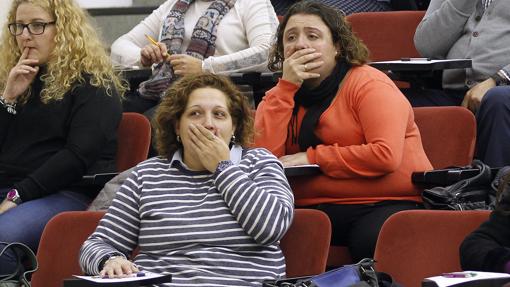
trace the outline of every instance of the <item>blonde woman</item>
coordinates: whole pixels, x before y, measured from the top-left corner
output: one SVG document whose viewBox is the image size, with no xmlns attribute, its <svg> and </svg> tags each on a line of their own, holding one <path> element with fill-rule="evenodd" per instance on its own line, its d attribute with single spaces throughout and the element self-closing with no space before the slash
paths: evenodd
<svg viewBox="0 0 510 287">
<path fill-rule="evenodd" d="M 70 210 L 83 210 L 96 191 L 77 186 L 83 175 L 89 173 L 115 171 L 116 130 L 121 117 L 121 106 L 119 96 L 126 89 L 113 71 L 106 53 L 83 12 L 72 0 L 14 0 L 9 11 L 7 23 L 3 29 L 0 45 L 0 134 L 0 237 L 1 242 L 23 242 L 35 250 L 46 222 L 57 213 Z M 0 273 L 9 272 L 15 263 L 8 255 L 0 257 Z"/>
</svg>

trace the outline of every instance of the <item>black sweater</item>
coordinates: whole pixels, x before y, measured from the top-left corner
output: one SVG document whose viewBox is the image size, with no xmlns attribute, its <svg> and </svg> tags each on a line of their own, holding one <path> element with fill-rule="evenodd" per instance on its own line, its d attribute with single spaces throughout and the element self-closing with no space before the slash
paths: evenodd
<svg viewBox="0 0 510 287">
<path fill-rule="evenodd" d="M 510 215 L 506 215 L 498 211 L 491 212 L 489 220 L 485 222 L 477 229 L 472 234 L 468 235 L 461 245 L 460 250 L 461 263 L 463 270 L 469 270 L 493 272 L 506 272 L 504 269 L 506 262 L 510 261 Z"/>
<path fill-rule="evenodd" d="M 121 117 L 122 110 L 118 95 L 108 96 L 105 89 L 94 87 L 89 83 L 90 77 L 85 75 L 85 84 L 76 83 L 70 91 L 66 93 L 63 99 L 58 101 L 51 101 L 47 104 L 42 103 L 39 95 L 42 89 L 42 84 L 39 74 L 32 85 L 32 95 L 24 106 L 18 107 L 16 115 L 8 114 L 6 109 L 0 106 L 0 187 L 5 188 L 15 187 L 19 192 L 23 202 L 49 195 L 65 188 L 69 189 L 81 180 L 82 176 L 86 174 L 115 171 L 115 159 L 117 143 L 116 133 Z"/>
</svg>

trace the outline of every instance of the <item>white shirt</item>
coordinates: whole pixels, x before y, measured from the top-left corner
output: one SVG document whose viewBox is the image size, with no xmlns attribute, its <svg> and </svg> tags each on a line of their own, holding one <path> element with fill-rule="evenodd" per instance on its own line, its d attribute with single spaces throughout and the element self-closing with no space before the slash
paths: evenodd
<svg viewBox="0 0 510 287">
<path fill-rule="evenodd" d="M 270 46 L 278 25 L 278 20 L 269 0 L 237 0 L 234 6 L 224 17 L 218 26 L 215 55 L 203 60 L 203 70 L 215 73 L 249 72 L 250 71 L 263 72 L 267 71 L 267 59 Z M 140 50 L 150 42 L 145 38 L 145 33 L 156 39 L 160 39 L 163 22 L 177 0 L 168 0 L 129 32 L 118 39 L 112 44 L 111 51 L 112 60 L 116 63 L 126 66 L 140 65 Z M 182 52 L 188 47 L 192 32 L 198 19 L 210 5 L 211 1 L 197 0 L 192 3 L 184 15 L 185 35 L 183 42 Z"/>
</svg>

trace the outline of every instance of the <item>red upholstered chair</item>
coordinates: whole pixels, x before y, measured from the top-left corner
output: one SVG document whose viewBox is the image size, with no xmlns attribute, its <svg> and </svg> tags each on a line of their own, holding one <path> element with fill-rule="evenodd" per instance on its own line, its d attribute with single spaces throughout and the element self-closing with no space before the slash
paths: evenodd
<svg viewBox="0 0 510 287">
<path fill-rule="evenodd" d="M 286 267 L 287 277 L 293 277 L 318 274 L 325 271 L 331 236 L 331 224 L 327 215 L 322 211 L 311 209 L 296 209 L 295 211 L 293 223 L 281 241 L 281 247 L 286 259 Z"/>
<path fill-rule="evenodd" d="M 476 120 L 472 112 L 465 108 L 454 106 L 448 107 L 425 107 L 413 108 L 415 117 L 415 121 L 420 131 L 421 136 L 424 149 L 434 169 L 439 169 L 451 166 L 461 166 L 470 164 L 472 162 L 475 148 L 476 136 Z"/>
<path fill-rule="evenodd" d="M 420 132 L 424 149 L 434 168 L 437 169 L 453 166 L 461 166 L 470 164 L 473 159 L 476 137 L 476 121 L 474 115 L 468 110 L 461 107 L 452 106 L 450 107 L 424 107 L 414 108 L 415 120 Z M 328 266 L 339 266 L 351 263 L 351 260 L 348 249 L 344 246 L 331 246 L 328 261 Z"/>
<path fill-rule="evenodd" d="M 403 57 L 421 57 L 414 45 L 414 34 L 417 27 L 424 15 L 425 11 L 388 11 L 386 12 L 369 12 L 357 13 L 349 15 L 346 18 L 351 25 L 353 32 L 363 41 L 370 51 L 370 57 L 372 61 L 397 60 Z"/>
<path fill-rule="evenodd" d="M 398 60 L 404 57 L 420 57 L 419 53 L 416 49 L 414 43 L 414 36 L 416 28 L 425 14 L 425 11 L 388 11 L 384 12 L 371 12 L 355 13 L 347 16 L 346 18 L 351 25 L 353 31 L 365 44 L 368 48 L 370 53 L 370 60 L 375 61 Z M 394 81 L 399 88 L 406 88 L 410 86 L 410 83 L 403 81 Z"/>
<path fill-rule="evenodd" d="M 95 229 L 104 212 L 79 211 L 81 212 L 68 212 L 60 213 L 49 221 L 44 230 L 39 246 L 37 256 L 39 268 L 32 277 L 32 287 L 62 286 L 63 280 L 77 274 L 82 274 L 78 262 L 79 250 L 84 241 Z M 292 277 L 324 273 L 331 234 L 331 224 L 326 214 L 321 211 L 308 209 L 296 209 L 294 217 L 294 221 L 281 242 L 281 247 L 286 258 L 287 268 L 287 276 Z"/>
<path fill-rule="evenodd" d="M 44 229 L 38 249 L 37 258 L 39 264 L 39 268 L 32 277 L 32 287 L 46 287 L 50 286 L 55 287 L 63 286 L 63 280 L 72 276 L 82 274 L 78 261 L 80 247 L 86 239 L 95 229 L 104 212 L 99 212 L 84 211 L 80 212 L 64 212 L 57 215 L 50 220 Z"/>
<path fill-rule="evenodd" d="M 117 134 L 118 138 L 118 145 L 116 159 L 117 170 L 120 172 L 129 169 L 147 158 L 151 139 L 151 128 L 149 120 L 144 116 L 140 114 L 127 112 L 122 114 L 122 119 L 118 128 Z"/>
<path fill-rule="evenodd" d="M 376 266 L 377 270 L 390 274 L 395 281 L 406 287 L 419 287 L 423 278 L 439 275 L 444 272 L 461 271 L 459 256 L 459 247 L 464 238 L 488 218 L 490 211 L 450 211 L 428 210 L 412 210 L 399 212 L 391 216 L 384 224 L 378 238 L 375 254 Z"/>
</svg>

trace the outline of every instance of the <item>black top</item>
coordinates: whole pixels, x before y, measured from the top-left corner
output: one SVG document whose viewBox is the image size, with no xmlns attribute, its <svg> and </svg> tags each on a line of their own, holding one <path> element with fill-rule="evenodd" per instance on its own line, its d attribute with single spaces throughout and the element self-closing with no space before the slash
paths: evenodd
<svg viewBox="0 0 510 287">
<path fill-rule="evenodd" d="M 40 79 L 41 72 L 32 85 L 32 94 L 25 105 L 17 107 L 17 115 L 9 114 L 6 109 L 0 106 L 0 188 L 6 188 L 15 187 L 19 192 L 21 198 L 24 202 L 54 193 L 79 182 L 84 174 L 116 171 L 115 160 L 117 145 L 117 129 L 121 118 L 122 110 L 118 95 L 108 96 L 105 89 L 92 86 L 89 82 L 90 76 L 85 75 L 85 83 L 76 83 L 70 91 L 66 93 L 63 99 L 58 101 L 51 101 L 47 104 L 43 104 L 39 96 L 42 89 L 42 83 Z"/>
<path fill-rule="evenodd" d="M 510 261 L 510 215 L 505 215 L 497 210 L 491 213 L 489 220 L 485 222 L 465 239 L 460 248 L 461 263 L 463 270 L 469 270 L 493 272 L 506 272 L 504 269 L 505 262 Z"/>
</svg>

